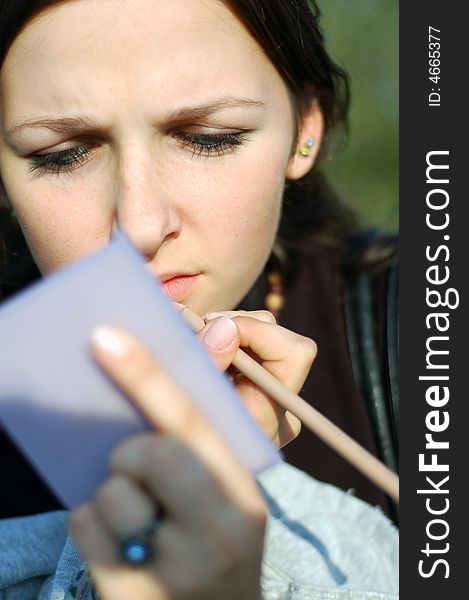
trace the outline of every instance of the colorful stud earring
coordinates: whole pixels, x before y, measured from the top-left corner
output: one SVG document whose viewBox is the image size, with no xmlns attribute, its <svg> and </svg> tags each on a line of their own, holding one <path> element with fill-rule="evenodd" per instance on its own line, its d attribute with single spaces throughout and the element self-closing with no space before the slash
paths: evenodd
<svg viewBox="0 0 469 600">
<path fill-rule="evenodd" d="M 312 147 L 314 146 L 315 142 L 313 138 L 308 138 L 305 145 L 299 148 L 299 152 L 302 156 L 306 157 L 310 155 Z"/>
</svg>

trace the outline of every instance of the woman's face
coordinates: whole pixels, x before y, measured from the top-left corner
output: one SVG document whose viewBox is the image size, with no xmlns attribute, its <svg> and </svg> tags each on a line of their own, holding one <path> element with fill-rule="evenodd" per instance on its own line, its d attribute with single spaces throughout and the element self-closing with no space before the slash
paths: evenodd
<svg viewBox="0 0 469 600">
<path fill-rule="evenodd" d="M 104 245 L 118 224 L 146 257 L 151 271 L 162 278 L 171 297 L 200 313 L 234 308 L 251 287 L 269 256 L 278 225 L 285 175 L 301 176 L 290 155 L 297 124 L 285 83 L 250 34 L 222 3 L 206 0 L 73 0 L 50 7 L 17 37 L 2 67 L 0 83 L 0 171 L 8 198 L 41 271 L 46 274 Z"/>
</svg>

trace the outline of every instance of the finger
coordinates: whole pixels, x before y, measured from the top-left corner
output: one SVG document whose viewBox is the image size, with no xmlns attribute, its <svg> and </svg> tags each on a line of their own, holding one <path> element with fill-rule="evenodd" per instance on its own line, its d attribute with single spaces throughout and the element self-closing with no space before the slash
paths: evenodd
<svg viewBox="0 0 469 600">
<path fill-rule="evenodd" d="M 299 433 L 301 429 L 301 423 L 298 418 L 288 411 L 287 411 L 249 380 L 244 377 L 240 377 L 236 389 L 242 398 L 245 405 L 253 417 L 277 448 L 281 448 L 293 440 Z"/>
<path fill-rule="evenodd" d="M 111 533 L 121 539 L 135 534 L 148 526 L 156 516 L 156 508 L 155 504 L 144 491 L 128 478 L 121 475 L 113 475 L 97 490 L 95 501 L 96 510 L 101 520 Z"/>
<path fill-rule="evenodd" d="M 192 468 L 185 472 L 179 472 L 180 462 L 174 459 L 174 452 L 165 451 L 171 470 L 168 474 L 167 486 L 174 486 L 176 471 L 183 487 L 175 487 L 177 500 L 182 508 L 183 522 L 179 522 L 172 518 L 164 520 L 164 529 L 158 531 L 155 541 L 156 559 L 153 569 L 160 583 L 164 582 L 171 591 L 171 598 L 201 598 L 214 597 L 212 592 L 209 596 L 205 594 L 206 588 L 203 582 L 211 580 L 214 572 L 220 572 L 225 579 L 228 572 L 239 565 L 239 558 L 248 550 L 250 554 L 260 545 L 258 552 L 260 556 L 266 521 L 265 510 L 254 518 L 247 519 L 244 513 L 224 503 L 217 502 L 214 510 L 206 500 L 207 488 L 213 487 L 211 482 L 205 483 L 205 474 L 200 478 L 195 473 L 195 479 L 199 493 L 194 495 L 192 486 L 186 486 L 187 476 L 191 476 Z M 161 450 L 161 436 L 145 434 L 126 440 L 112 455 L 112 466 L 132 473 L 132 477 L 138 478 L 148 470 L 149 452 L 152 448 L 149 442 L 154 441 L 153 450 Z M 172 437 L 172 442 L 178 444 L 181 451 L 187 453 L 187 449 Z M 203 587 L 197 595 L 194 590 L 194 583 L 200 590 L 200 581 Z M 179 571 L 182 564 L 185 571 Z"/>
<path fill-rule="evenodd" d="M 265 310 L 249 311 L 240 310 L 238 311 L 220 311 L 207 313 L 204 317 L 204 321 L 209 321 L 214 319 L 220 316 L 227 316 L 231 318 L 241 316 L 252 318 L 265 322 L 270 323 L 276 323 L 275 316 L 270 312 Z"/>
<path fill-rule="evenodd" d="M 236 378 L 236 390 L 242 398 L 244 404 L 254 419 L 270 439 L 275 442 L 281 420 L 283 419 L 286 411 L 276 402 L 255 384 L 242 374 Z"/>
<path fill-rule="evenodd" d="M 236 323 L 240 332 L 240 340 L 242 348 L 249 348 L 256 355 L 262 359 L 265 367 L 280 379 L 289 387 L 296 392 L 300 390 L 317 354 L 317 346 L 313 340 L 295 333 L 285 328 L 278 326 L 267 329 L 263 327 L 262 323 L 276 326 L 276 319 L 270 312 L 263 310 L 261 311 L 236 311 L 212 312 L 205 315 L 205 321 L 210 321 L 224 315 L 231 317 Z M 284 360 L 285 364 L 281 364 Z"/>
<path fill-rule="evenodd" d="M 234 320 L 226 316 L 220 316 L 206 324 L 198 333 L 198 337 L 204 347 L 211 356 L 219 369 L 223 372 L 229 367 L 239 347 L 240 337 L 238 329 Z"/>
<path fill-rule="evenodd" d="M 290 412 L 286 411 L 283 417 L 280 421 L 278 431 L 274 439 L 274 441 L 278 448 L 282 448 L 296 438 L 300 433 L 302 424 L 298 418 Z"/>
<path fill-rule="evenodd" d="M 268 339 L 272 340 L 271 327 L 264 343 L 258 327 L 256 332 L 251 325 L 251 334 L 243 327 L 243 343 L 249 354 L 266 357 L 261 355 L 265 348 L 269 352 L 267 356 L 269 360 L 263 360 L 264 365 L 278 378 L 296 392 L 300 390 L 309 371 L 316 354 L 316 345 L 308 339 L 282 328 L 275 329 L 283 338 L 284 345 L 278 344 L 285 350 L 281 354 L 273 352 Z M 282 447 L 297 437 L 301 429 L 301 422 L 289 412 L 282 409 L 255 385 L 242 375 L 237 375 L 235 379 L 236 386 L 248 409 L 266 433 L 278 447 Z M 230 315 L 241 326 L 243 322 L 240 317 L 256 318 L 264 323 L 275 324 L 275 319 L 272 314 L 266 311 L 228 311 L 224 313 L 209 313 L 205 318 L 210 323 L 212 319 L 219 320 L 218 315 Z M 231 353 L 227 353 L 220 362 L 221 368 L 225 368 L 228 361 L 235 356 L 230 357 Z M 249 334 L 253 341 L 248 341 Z M 267 361 L 274 364 L 265 364 Z"/>
<path fill-rule="evenodd" d="M 169 600 L 169 596 L 153 575 L 146 569 L 137 569 L 129 567 L 120 561 L 119 554 L 119 541 L 111 535 L 101 520 L 94 504 L 85 504 L 73 511 L 70 521 L 70 529 L 75 542 L 80 552 L 89 564 L 93 581 L 100 593 L 103 600 L 127 600 L 131 598 L 151 598 L 155 600 Z"/>
<path fill-rule="evenodd" d="M 259 425 L 278 448 L 281 448 L 290 442 L 298 436 L 301 430 L 301 421 L 289 411 L 284 409 L 274 400 L 242 374 L 239 374 L 234 380 L 237 391 L 243 399 L 244 404 Z"/>
<path fill-rule="evenodd" d="M 100 563 L 104 566 L 110 566 L 115 565 L 118 561 L 118 553 L 115 540 L 100 519 L 95 506 L 91 503 L 87 503 L 82 505 L 73 511 L 70 518 L 70 530 L 76 544 L 81 553 L 90 561 Z"/>
<path fill-rule="evenodd" d="M 144 434 L 127 439 L 113 451 L 110 461 L 112 470 L 116 473 L 144 483 L 150 493 L 165 509 L 169 517 L 193 528 L 204 529 L 218 512 L 220 503 L 224 500 L 224 495 L 211 476 L 210 473 L 191 451 L 177 439 L 167 435 Z M 124 517 L 134 509 L 122 505 L 117 512 Z M 104 510 L 111 508 L 115 499 L 111 497 L 111 506 L 105 502 Z M 118 499 L 120 503 L 126 501 L 122 497 Z M 119 514 L 112 518 L 119 519 Z M 146 513 L 148 518 L 148 510 L 145 506 Z"/>
<path fill-rule="evenodd" d="M 138 406 L 156 428 L 181 440 L 195 453 L 225 491 L 228 497 L 247 510 L 258 510 L 260 496 L 254 481 L 248 472 L 242 467 L 229 450 L 218 433 L 208 422 L 200 410 L 180 388 L 157 366 L 148 350 L 141 345 L 131 335 L 116 328 L 104 327 L 95 331 L 92 340 L 92 349 L 96 359 L 108 375 Z"/>
<path fill-rule="evenodd" d="M 304 382 L 317 353 L 317 347 L 314 341 L 273 323 L 262 322 L 256 319 L 240 316 L 236 316 L 235 320 L 240 334 L 240 343 L 241 347 L 249 349 L 261 360 L 263 366 L 294 392 L 298 393 Z"/>
</svg>

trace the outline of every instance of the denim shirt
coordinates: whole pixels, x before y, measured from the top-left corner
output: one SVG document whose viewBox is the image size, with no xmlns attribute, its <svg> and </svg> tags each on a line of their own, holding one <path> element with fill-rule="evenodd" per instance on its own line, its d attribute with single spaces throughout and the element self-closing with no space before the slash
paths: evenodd
<svg viewBox="0 0 469 600">
<path fill-rule="evenodd" d="M 289 465 L 282 463 L 259 476 L 259 483 L 265 495 L 269 510 L 262 570 L 262 587 L 264 600 L 396 600 L 398 596 L 398 532 L 380 510 L 332 486 L 320 482 Z M 99 594 L 93 589 L 86 565 L 67 533 L 69 516 L 66 510 L 29 517 L 0 521 L 0 600 L 99 600 Z"/>
</svg>

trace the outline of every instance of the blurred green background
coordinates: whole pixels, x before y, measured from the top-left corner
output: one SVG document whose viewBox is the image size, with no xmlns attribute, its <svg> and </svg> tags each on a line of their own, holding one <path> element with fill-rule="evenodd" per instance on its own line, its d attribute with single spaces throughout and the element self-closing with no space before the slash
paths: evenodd
<svg viewBox="0 0 469 600">
<path fill-rule="evenodd" d="M 343 196 L 360 214 L 366 226 L 376 226 L 389 231 L 396 231 L 398 226 L 398 0 L 317 0 L 323 15 L 322 25 L 326 35 L 326 42 L 329 52 L 337 63 L 348 71 L 351 81 L 351 94 L 352 98 L 349 142 L 343 150 L 336 150 L 327 166 L 330 177 Z"/>
</svg>

